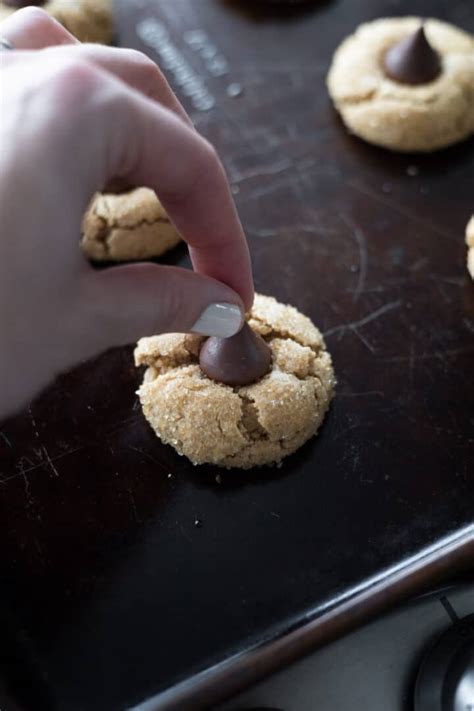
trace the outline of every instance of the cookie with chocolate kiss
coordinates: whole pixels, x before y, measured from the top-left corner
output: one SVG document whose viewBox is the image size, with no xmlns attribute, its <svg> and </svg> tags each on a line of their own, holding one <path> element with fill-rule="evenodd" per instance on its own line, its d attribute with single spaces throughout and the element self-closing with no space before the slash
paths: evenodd
<svg viewBox="0 0 474 711">
<path fill-rule="evenodd" d="M 332 100 L 344 123 L 350 132 L 370 143 L 396 151 L 411 152 L 431 152 L 464 140 L 474 133 L 474 37 L 450 24 L 433 19 L 422 20 L 416 17 L 383 18 L 361 25 L 351 36 L 345 39 L 336 51 L 327 78 L 327 84 Z"/>
<path fill-rule="evenodd" d="M 205 339 L 197 335 L 169 334 L 141 339 L 135 351 L 136 366 L 147 365 L 143 382 L 138 392 L 144 415 L 159 438 L 196 464 L 208 463 L 227 468 L 249 468 L 266 464 L 277 463 L 300 447 L 318 431 L 332 398 L 335 381 L 331 358 L 325 347 L 323 336 L 311 320 L 291 306 L 281 304 L 271 297 L 256 295 L 247 324 L 238 335 L 228 339 Z"/>
</svg>

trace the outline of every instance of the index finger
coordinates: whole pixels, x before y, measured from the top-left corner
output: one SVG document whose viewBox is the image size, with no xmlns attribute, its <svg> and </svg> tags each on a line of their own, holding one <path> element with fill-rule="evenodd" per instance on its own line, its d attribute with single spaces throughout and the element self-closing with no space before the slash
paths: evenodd
<svg viewBox="0 0 474 711">
<path fill-rule="evenodd" d="M 119 122 L 115 122 L 115 144 L 112 165 L 108 167 L 110 174 L 105 177 L 106 181 L 118 175 L 135 184 L 145 185 L 155 190 L 172 220 L 189 246 L 193 265 L 196 271 L 223 282 L 239 293 L 247 309 L 253 304 L 254 290 L 249 249 L 235 206 L 223 167 L 212 146 L 170 111 L 134 91 L 120 92 Z"/>
</svg>

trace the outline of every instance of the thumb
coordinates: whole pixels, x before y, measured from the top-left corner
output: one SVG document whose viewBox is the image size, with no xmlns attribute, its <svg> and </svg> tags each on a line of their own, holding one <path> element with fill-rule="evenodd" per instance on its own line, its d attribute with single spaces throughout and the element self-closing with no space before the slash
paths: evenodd
<svg viewBox="0 0 474 711">
<path fill-rule="evenodd" d="M 185 269 L 148 264 L 135 264 L 110 268 L 99 272 L 89 272 L 87 276 L 87 294 L 82 303 L 86 302 L 87 338 L 94 353 L 112 346 L 123 345 L 137 340 L 141 337 L 170 332 L 192 332 L 210 336 L 229 337 L 238 332 L 242 326 L 245 316 L 242 300 L 233 290 L 220 282 Z"/>
</svg>

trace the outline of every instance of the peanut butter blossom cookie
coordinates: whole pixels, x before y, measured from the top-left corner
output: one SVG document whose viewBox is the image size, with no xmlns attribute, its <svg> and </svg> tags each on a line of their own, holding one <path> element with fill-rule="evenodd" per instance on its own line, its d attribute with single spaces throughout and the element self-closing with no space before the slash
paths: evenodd
<svg viewBox="0 0 474 711">
<path fill-rule="evenodd" d="M 106 44 L 111 43 L 113 39 L 113 19 L 112 0 L 0 0 L 0 21 L 4 20 L 9 15 L 17 9 L 31 5 L 40 6 L 59 22 L 82 42 L 90 42 Z"/>
<path fill-rule="evenodd" d="M 318 431 L 332 398 L 335 381 L 331 358 L 325 347 L 321 333 L 309 319 L 294 308 L 277 302 L 274 298 L 257 295 L 247 323 L 239 334 L 229 339 L 205 338 L 195 335 L 170 334 L 140 339 L 135 352 L 135 364 L 147 366 L 143 382 L 138 392 L 145 417 L 162 441 L 173 446 L 179 454 L 187 456 L 194 464 L 209 463 L 228 468 L 246 468 L 279 462 L 300 447 Z"/>
<path fill-rule="evenodd" d="M 429 152 L 448 146 L 469 137 L 474 131 L 474 36 L 451 25 L 434 19 L 422 20 L 415 17 L 381 19 L 362 25 L 340 45 L 334 56 L 327 80 L 330 95 L 345 124 L 351 132 L 371 143 L 395 150 Z"/>
<path fill-rule="evenodd" d="M 87 257 L 94 261 L 125 261 L 142 260 L 160 256 L 180 242 L 181 238 L 154 192 L 146 188 L 139 188 L 123 194 L 97 194 L 84 218 L 83 229 L 82 247 Z"/>
<path fill-rule="evenodd" d="M 466 242 L 468 246 L 467 267 L 472 279 L 474 279 L 474 214 L 470 220 L 467 226 L 466 231 Z"/>
</svg>

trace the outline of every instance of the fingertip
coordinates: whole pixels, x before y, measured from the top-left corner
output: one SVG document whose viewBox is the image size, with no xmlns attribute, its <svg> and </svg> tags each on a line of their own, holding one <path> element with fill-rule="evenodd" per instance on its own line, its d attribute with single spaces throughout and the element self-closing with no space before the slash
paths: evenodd
<svg viewBox="0 0 474 711">
<path fill-rule="evenodd" d="M 242 298 L 245 308 L 246 314 L 252 309 L 255 297 L 255 290 L 254 286 L 253 281 L 248 285 L 246 290 Z"/>
</svg>

